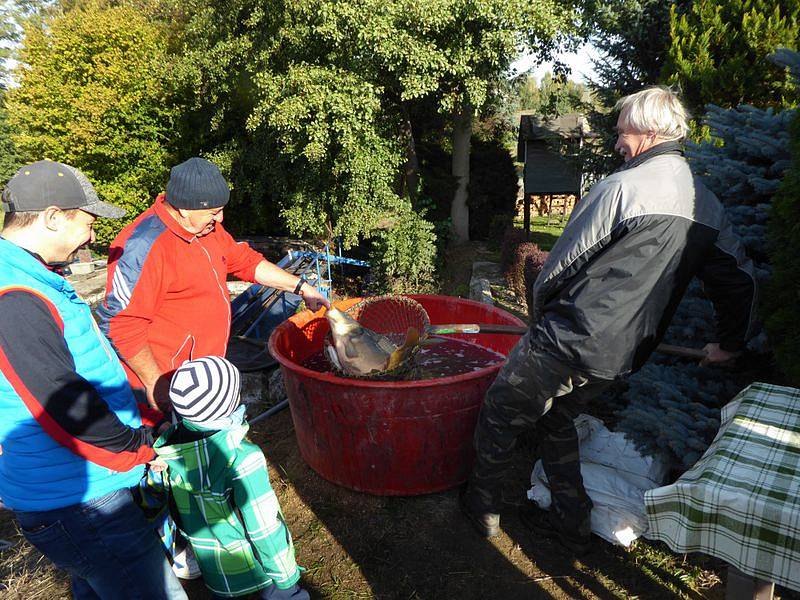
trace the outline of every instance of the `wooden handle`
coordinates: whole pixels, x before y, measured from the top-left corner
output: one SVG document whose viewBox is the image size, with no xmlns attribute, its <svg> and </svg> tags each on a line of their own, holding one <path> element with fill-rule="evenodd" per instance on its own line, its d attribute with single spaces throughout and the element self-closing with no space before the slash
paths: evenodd
<svg viewBox="0 0 800 600">
<path fill-rule="evenodd" d="M 445 324 L 429 325 L 426 330 L 428 334 L 497 334 L 520 335 L 525 334 L 528 330 L 528 326 L 520 326 L 493 324 L 483 324 L 471 323 L 469 324 Z M 686 358 L 701 360 L 706 357 L 706 352 L 701 349 L 690 348 L 668 344 L 660 344 L 656 349 L 656 351 L 664 354 Z"/>
<path fill-rule="evenodd" d="M 705 359 L 707 355 L 704 350 L 667 344 L 659 344 L 656 349 L 656 351 L 664 354 L 675 356 L 700 360 Z"/>
</svg>

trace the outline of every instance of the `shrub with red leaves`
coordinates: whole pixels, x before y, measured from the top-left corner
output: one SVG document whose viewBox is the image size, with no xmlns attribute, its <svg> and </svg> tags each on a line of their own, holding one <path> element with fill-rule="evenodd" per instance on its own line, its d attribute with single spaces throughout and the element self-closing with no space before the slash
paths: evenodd
<svg viewBox="0 0 800 600">
<path fill-rule="evenodd" d="M 513 261 L 505 272 L 506 281 L 513 292 L 520 298 L 525 298 L 529 315 L 532 307 L 532 286 L 541 271 L 549 253 L 540 249 L 534 242 L 523 242 L 517 246 L 513 256 Z"/>
<path fill-rule="evenodd" d="M 517 228 L 512 225 L 505 230 L 501 245 L 501 269 L 505 276 L 515 259 L 515 254 L 518 246 L 527 240 L 525 233 L 522 229 Z"/>
</svg>

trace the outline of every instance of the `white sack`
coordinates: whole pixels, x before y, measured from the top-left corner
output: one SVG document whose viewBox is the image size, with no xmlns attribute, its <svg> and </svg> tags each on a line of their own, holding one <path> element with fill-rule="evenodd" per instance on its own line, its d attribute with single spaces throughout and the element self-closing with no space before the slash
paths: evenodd
<svg viewBox="0 0 800 600">
<path fill-rule="evenodd" d="M 609 431 L 599 419 L 583 413 L 574 419 L 580 443 L 581 471 L 585 488 L 594 505 L 591 516 L 591 526 L 594 533 L 612 543 L 627 546 L 646 531 L 647 525 L 644 503 L 644 492 L 662 485 L 668 469 L 666 462 L 655 457 L 643 457 L 623 434 Z M 527 492 L 528 498 L 547 510 L 552 502 L 546 476 L 540 460 L 535 464 L 531 477 L 532 488 Z"/>
</svg>

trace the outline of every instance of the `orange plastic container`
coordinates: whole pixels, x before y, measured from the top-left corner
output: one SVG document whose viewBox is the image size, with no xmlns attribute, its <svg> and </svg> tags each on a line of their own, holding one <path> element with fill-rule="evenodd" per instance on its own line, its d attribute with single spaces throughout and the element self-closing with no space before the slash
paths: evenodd
<svg viewBox="0 0 800 600">
<path fill-rule="evenodd" d="M 474 460 L 472 438 L 483 396 L 499 370 L 499 365 L 449 377 L 416 381 L 370 381 L 345 378 L 304 368 L 300 364 L 311 355 L 320 351 L 329 326 L 321 314 L 305 311 L 290 318 L 274 330 L 269 341 L 270 353 L 281 365 L 299 447 L 304 460 L 320 475 L 331 482 L 356 490 L 378 495 L 417 495 L 449 489 L 465 481 Z M 457 323 L 525 324 L 511 314 L 489 305 L 450 296 L 416 295 L 411 297 L 421 303 L 428 313 L 432 324 Z M 507 355 L 520 336 L 483 334 L 452 336 L 473 342 Z M 344 310 L 362 299 L 350 299 L 336 305 Z"/>
</svg>

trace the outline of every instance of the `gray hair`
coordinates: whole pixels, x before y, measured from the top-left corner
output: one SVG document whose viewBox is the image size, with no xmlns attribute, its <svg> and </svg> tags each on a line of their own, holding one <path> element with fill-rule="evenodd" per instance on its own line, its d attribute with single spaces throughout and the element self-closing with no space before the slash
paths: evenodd
<svg viewBox="0 0 800 600">
<path fill-rule="evenodd" d="M 689 132 L 688 121 L 690 115 L 678 97 L 677 93 L 668 87 L 664 86 L 653 86 L 624 97 L 617 102 L 614 109 L 620 111 L 620 121 L 623 126 L 639 133 L 653 132 L 658 136 L 669 141 L 685 139 Z"/>
</svg>

